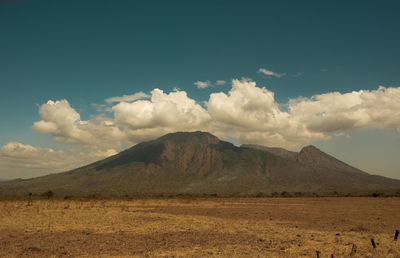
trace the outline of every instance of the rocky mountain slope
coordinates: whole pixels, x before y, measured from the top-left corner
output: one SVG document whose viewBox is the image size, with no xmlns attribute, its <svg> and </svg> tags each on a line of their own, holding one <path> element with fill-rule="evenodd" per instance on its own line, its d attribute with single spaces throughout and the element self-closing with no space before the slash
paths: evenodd
<svg viewBox="0 0 400 258">
<path fill-rule="evenodd" d="M 249 195 L 260 193 L 268 193 L 285 191 L 290 192 L 348 192 L 390 189 L 400 189 L 400 181 L 379 176 L 370 175 L 346 164 L 312 146 L 305 147 L 299 153 L 287 151 L 283 149 L 249 145 L 237 147 L 208 133 L 202 132 L 179 132 L 165 135 L 155 140 L 141 143 L 116 155 L 75 170 L 31 179 L 0 183 L 0 196 L 6 196 L 25 195 L 30 192 L 37 194 L 50 190 L 59 195 L 69 195 L 74 196 L 94 194 L 113 196 L 126 196 L 192 194 Z"/>
<path fill-rule="evenodd" d="M 281 148 L 274 148 L 258 145 L 254 145 L 249 144 L 241 146 L 244 147 L 267 151 L 283 158 L 288 159 L 312 168 L 327 169 L 339 171 L 348 171 L 348 172 L 365 174 L 366 173 L 345 163 L 323 152 L 314 146 L 310 145 L 303 148 L 298 152 L 289 151 L 285 149 Z"/>
</svg>

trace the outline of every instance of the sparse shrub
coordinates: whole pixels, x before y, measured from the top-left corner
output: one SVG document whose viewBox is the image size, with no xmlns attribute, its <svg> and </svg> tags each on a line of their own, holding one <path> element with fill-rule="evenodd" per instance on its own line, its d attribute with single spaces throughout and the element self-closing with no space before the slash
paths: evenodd
<svg viewBox="0 0 400 258">
<path fill-rule="evenodd" d="M 371 196 L 376 198 L 382 195 L 382 194 L 378 192 L 374 192 L 371 194 L 373 195 Z"/>
<path fill-rule="evenodd" d="M 50 199 L 54 196 L 54 192 L 50 190 L 46 192 L 41 195 L 48 198 L 46 199 Z"/>
<path fill-rule="evenodd" d="M 290 194 L 288 192 L 284 191 L 283 192 L 282 191 L 280 195 L 282 196 L 280 197 L 290 197 Z"/>
<path fill-rule="evenodd" d="M 32 194 L 33 193 L 29 192 L 28 197 L 28 201 L 27 206 L 31 206 L 32 204 Z"/>
<path fill-rule="evenodd" d="M 279 195 L 279 193 L 278 192 L 274 192 L 270 195 L 273 197 L 278 197 Z"/>
<path fill-rule="evenodd" d="M 297 197 L 299 197 L 303 196 L 303 193 L 302 192 L 296 192 L 293 194 Z"/>
</svg>

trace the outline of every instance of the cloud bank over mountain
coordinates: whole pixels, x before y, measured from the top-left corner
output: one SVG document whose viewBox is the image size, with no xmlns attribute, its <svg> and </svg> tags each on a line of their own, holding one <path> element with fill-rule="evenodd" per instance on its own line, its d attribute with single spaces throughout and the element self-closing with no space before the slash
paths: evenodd
<svg viewBox="0 0 400 258">
<path fill-rule="evenodd" d="M 41 120 L 34 123 L 33 128 L 38 131 L 51 134 L 56 141 L 76 143 L 96 150 L 117 149 L 123 141 L 132 144 L 155 138 L 168 132 L 201 130 L 211 132 L 222 138 L 235 138 L 241 143 L 254 143 L 291 148 L 295 148 L 309 143 L 316 140 L 328 140 L 332 132 L 339 134 L 347 131 L 368 128 L 387 128 L 400 130 L 400 88 L 386 87 L 381 86 L 376 90 L 363 90 L 346 93 L 332 92 L 313 96 L 309 98 L 302 97 L 291 99 L 286 103 L 277 103 L 273 92 L 264 87 L 257 86 L 255 82 L 249 79 L 233 79 L 231 88 L 228 93 L 221 92 L 211 93 L 204 107 L 188 96 L 186 92 L 181 90 L 165 93 L 159 89 L 151 90 L 149 99 L 119 98 L 110 98 L 117 102 L 111 108 L 114 118 L 107 118 L 101 115 L 87 121 L 82 121 L 79 114 L 72 108 L 67 100 L 49 101 L 40 107 Z M 140 96 L 146 96 L 141 91 Z M 283 104 L 286 108 L 282 109 Z"/>
</svg>

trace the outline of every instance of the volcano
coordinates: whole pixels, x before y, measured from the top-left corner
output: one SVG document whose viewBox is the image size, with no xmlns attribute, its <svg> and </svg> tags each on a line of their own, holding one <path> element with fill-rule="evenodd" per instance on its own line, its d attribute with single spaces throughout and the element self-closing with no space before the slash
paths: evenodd
<svg viewBox="0 0 400 258">
<path fill-rule="evenodd" d="M 0 196 L 21 196 L 29 193 L 38 194 L 50 190 L 58 195 L 71 196 L 80 196 L 97 194 L 107 196 L 148 196 L 171 195 L 233 195 L 244 196 L 253 195 L 258 193 L 267 194 L 284 191 L 289 192 L 315 193 L 330 192 L 363 192 L 367 191 L 400 189 L 400 180 L 369 174 L 351 166 L 325 153 L 313 146 L 304 147 L 300 152 L 294 152 L 279 148 L 273 148 L 256 145 L 243 145 L 239 147 L 222 140 L 207 132 L 179 132 L 168 134 L 154 140 L 141 143 L 110 157 L 71 171 L 23 180 L 22 179 L 6 182 L 0 182 Z"/>
</svg>

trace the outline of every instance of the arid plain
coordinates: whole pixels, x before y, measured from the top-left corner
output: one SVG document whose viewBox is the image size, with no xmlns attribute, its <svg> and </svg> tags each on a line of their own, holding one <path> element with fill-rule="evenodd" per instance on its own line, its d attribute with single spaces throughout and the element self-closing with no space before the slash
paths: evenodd
<svg viewBox="0 0 400 258">
<path fill-rule="evenodd" d="M 400 198 L 387 198 L 347 197 L 321 198 L 178 198 L 101 200 L 85 199 L 59 200 L 34 200 L 31 204 L 26 201 L 0 201 L 0 257 L 56 257 L 63 256 L 86 257 L 129 257 L 133 256 L 182 257 L 202 257 L 206 256 L 223 257 L 316 257 L 316 250 L 320 251 L 320 257 L 328 257 L 333 253 L 337 257 L 348 257 L 355 245 L 355 254 L 351 257 L 400 257 L 400 242 L 393 240 L 395 229 L 400 227 Z M 375 249 L 370 244 L 373 237 L 377 245 Z"/>
</svg>

